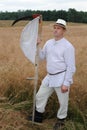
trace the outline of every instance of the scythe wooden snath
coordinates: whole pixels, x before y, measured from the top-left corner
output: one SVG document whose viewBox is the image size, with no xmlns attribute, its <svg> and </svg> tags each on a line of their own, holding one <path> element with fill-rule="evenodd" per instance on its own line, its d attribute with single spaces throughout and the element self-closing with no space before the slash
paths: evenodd
<svg viewBox="0 0 87 130">
<path fill-rule="evenodd" d="M 32 122 L 34 122 L 35 112 L 36 96 L 36 93 L 38 81 L 38 71 L 39 59 L 38 54 L 39 56 L 39 47 L 37 43 L 37 50 L 35 60 L 35 76 L 34 89 L 33 102 L 33 109 Z M 39 26 L 38 32 L 38 36 L 41 40 L 42 27 L 42 15 L 40 15 Z"/>
</svg>

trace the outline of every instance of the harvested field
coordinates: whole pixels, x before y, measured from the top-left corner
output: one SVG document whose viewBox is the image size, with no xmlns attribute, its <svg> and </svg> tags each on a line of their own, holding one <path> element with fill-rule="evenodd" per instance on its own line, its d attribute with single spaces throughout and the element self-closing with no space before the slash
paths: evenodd
<svg viewBox="0 0 87 130">
<path fill-rule="evenodd" d="M 47 106 L 45 115 L 44 116 L 48 115 L 48 119 L 47 119 L 43 122 L 44 126 L 36 126 L 32 128 L 30 123 L 26 120 L 26 116 L 32 112 L 33 85 L 33 81 L 29 81 L 25 78 L 30 77 L 34 76 L 34 67 L 25 57 L 20 48 L 20 35 L 23 28 L 26 24 L 28 22 L 20 22 L 13 27 L 10 26 L 12 22 L 13 21 L 0 21 L 0 98 L 0 130 L 29 130 L 33 129 L 38 130 L 49 130 L 47 129 L 52 130 L 53 123 L 56 119 L 55 120 L 57 109 L 58 105 L 57 104 L 57 100 L 55 94 L 50 98 Z M 86 86 L 87 80 L 87 26 L 86 24 L 82 24 L 68 23 L 67 31 L 65 35 L 65 36 L 74 46 L 76 50 L 76 64 L 77 70 L 74 76 L 74 83 L 71 88 L 69 108 L 69 119 L 66 123 L 66 129 L 63 130 L 86 130 L 87 114 L 87 84 Z M 52 30 L 53 22 L 43 22 L 42 43 L 41 47 L 43 46 L 46 41 L 47 40 L 53 37 L 52 34 Z M 40 85 L 43 78 L 46 74 L 45 64 L 45 60 L 39 64 L 39 74 L 38 89 Z M 55 98 L 55 102 L 54 104 L 54 100 Z M 22 105 L 20 104 L 23 103 Z M 9 124 L 8 122 L 9 119 Z"/>
</svg>

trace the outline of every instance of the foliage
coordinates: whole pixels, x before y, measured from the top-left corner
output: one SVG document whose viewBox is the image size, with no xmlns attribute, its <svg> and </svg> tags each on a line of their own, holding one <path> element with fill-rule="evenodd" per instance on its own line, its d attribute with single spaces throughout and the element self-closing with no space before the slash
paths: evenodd
<svg viewBox="0 0 87 130">
<path fill-rule="evenodd" d="M 6 12 L 8 11 L 4 12 L 0 12 L 0 20 L 14 20 L 21 17 L 26 16 L 28 16 L 34 14 L 42 14 L 43 16 L 43 20 L 46 21 L 54 21 L 58 19 L 59 18 L 65 19 L 67 22 L 74 22 L 83 23 L 87 23 L 87 12 L 79 11 L 74 10 L 76 9 L 71 9 L 71 7 L 68 11 L 62 10 L 57 10 L 59 11 L 55 10 L 51 11 L 51 10 L 44 11 L 38 10 L 34 11 L 36 10 L 29 10 L 23 11 L 19 10 L 16 12 Z"/>
</svg>

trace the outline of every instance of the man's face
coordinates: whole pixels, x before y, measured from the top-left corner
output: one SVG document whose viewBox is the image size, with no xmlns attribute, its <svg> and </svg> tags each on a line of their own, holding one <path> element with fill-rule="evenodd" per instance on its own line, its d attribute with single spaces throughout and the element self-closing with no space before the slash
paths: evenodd
<svg viewBox="0 0 87 130">
<path fill-rule="evenodd" d="M 58 37 L 58 38 L 62 37 L 65 31 L 65 29 L 59 25 L 57 25 L 57 24 L 53 26 L 54 29 L 53 34 L 54 32 L 54 37 Z"/>
</svg>

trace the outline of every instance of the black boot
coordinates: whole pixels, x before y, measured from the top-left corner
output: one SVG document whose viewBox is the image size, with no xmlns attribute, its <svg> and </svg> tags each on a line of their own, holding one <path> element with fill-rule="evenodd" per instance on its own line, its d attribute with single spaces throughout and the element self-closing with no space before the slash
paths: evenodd
<svg viewBox="0 0 87 130">
<path fill-rule="evenodd" d="M 63 128 L 64 128 L 66 119 L 57 119 L 57 121 L 53 127 L 53 130 L 59 130 Z"/>
<path fill-rule="evenodd" d="M 34 122 L 42 123 L 43 117 L 43 113 L 41 113 L 35 110 L 35 113 Z M 27 118 L 29 119 L 28 120 L 32 121 L 32 116 Z"/>
</svg>

